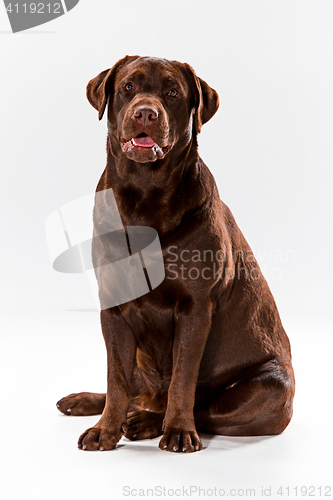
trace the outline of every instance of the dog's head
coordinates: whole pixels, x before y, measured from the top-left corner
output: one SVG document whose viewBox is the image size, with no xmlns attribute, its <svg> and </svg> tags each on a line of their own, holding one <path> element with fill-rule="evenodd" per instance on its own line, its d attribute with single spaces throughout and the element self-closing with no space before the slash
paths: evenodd
<svg viewBox="0 0 333 500">
<path fill-rule="evenodd" d="M 217 111 L 219 104 L 218 94 L 204 81 L 196 76 L 195 72 L 188 64 L 150 57 L 128 56 L 120 60 L 110 69 L 104 71 L 88 83 L 87 90 L 88 100 L 99 113 L 100 120 L 108 103 L 108 127 L 113 155 L 123 154 L 132 160 L 142 163 L 163 159 L 172 149 L 182 149 L 188 144 L 193 136 L 200 132 L 201 128 Z"/>
</svg>

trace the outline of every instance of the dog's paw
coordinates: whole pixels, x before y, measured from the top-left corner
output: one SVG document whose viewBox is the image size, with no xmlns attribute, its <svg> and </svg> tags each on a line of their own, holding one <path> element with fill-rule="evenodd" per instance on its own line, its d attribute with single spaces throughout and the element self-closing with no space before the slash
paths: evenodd
<svg viewBox="0 0 333 500">
<path fill-rule="evenodd" d="M 87 416 L 92 415 L 101 414 L 105 405 L 105 394 L 99 394 L 86 392 L 77 393 L 71 394 L 65 397 L 58 401 L 56 405 L 60 412 L 66 415 L 83 416 Z"/>
<path fill-rule="evenodd" d="M 126 424 L 119 430 L 117 430 L 104 427 L 93 427 L 86 430 L 80 437 L 78 441 L 78 448 L 83 450 L 90 451 L 98 451 L 111 450 L 115 448 L 118 442 L 121 438 L 126 428 Z"/>
<path fill-rule="evenodd" d="M 152 439 L 161 435 L 162 434 L 163 414 L 158 413 L 150 411 L 136 411 L 128 414 L 127 419 L 128 429 L 125 435 L 125 437 L 131 440 Z"/>
<path fill-rule="evenodd" d="M 184 430 L 180 429 L 166 428 L 163 435 L 162 439 L 160 440 L 159 447 L 160 449 L 172 452 L 189 452 L 200 451 L 202 448 L 202 444 L 200 438 L 195 430 Z"/>
</svg>

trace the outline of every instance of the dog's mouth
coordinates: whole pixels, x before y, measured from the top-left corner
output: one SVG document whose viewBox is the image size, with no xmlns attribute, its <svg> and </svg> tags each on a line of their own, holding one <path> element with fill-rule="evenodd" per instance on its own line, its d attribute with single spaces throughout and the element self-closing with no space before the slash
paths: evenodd
<svg viewBox="0 0 333 500">
<path fill-rule="evenodd" d="M 125 153 L 132 151 L 146 151 L 150 150 L 157 156 L 161 158 L 165 156 L 169 150 L 170 146 L 161 147 L 149 136 L 145 133 L 142 133 L 137 136 L 128 140 L 121 138 L 120 142 L 122 150 Z"/>
</svg>

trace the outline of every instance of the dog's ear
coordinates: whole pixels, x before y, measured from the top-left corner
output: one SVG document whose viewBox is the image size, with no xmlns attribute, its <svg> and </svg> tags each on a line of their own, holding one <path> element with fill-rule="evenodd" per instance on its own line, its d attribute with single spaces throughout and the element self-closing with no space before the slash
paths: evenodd
<svg viewBox="0 0 333 500">
<path fill-rule="evenodd" d="M 194 126 L 198 134 L 201 130 L 202 125 L 209 121 L 217 111 L 220 103 L 218 93 L 203 80 L 196 75 L 192 67 L 186 63 L 184 65 L 186 69 L 187 73 L 190 77 L 193 91 L 194 91 L 194 104 L 195 108 L 194 121 Z"/>
<path fill-rule="evenodd" d="M 101 120 L 103 116 L 106 106 L 109 95 L 112 89 L 115 76 L 118 70 L 125 64 L 134 60 L 140 56 L 125 56 L 124 58 L 119 60 L 113 67 L 102 72 L 94 78 L 90 80 L 87 86 L 86 93 L 88 100 L 93 107 L 99 112 L 99 120 Z"/>
</svg>

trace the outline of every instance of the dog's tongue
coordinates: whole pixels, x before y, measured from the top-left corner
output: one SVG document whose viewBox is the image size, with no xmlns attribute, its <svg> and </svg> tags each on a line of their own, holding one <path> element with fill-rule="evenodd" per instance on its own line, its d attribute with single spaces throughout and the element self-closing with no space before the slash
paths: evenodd
<svg viewBox="0 0 333 500">
<path fill-rule="evenodd" d="M 142 147 L 151 147 L 155 145 L 156 144 L 151 137 L 147 136 L 143 136 L 145 137 L 141 137 L 133 138 L 132 141 L 135 145 Z"/>
</svg>

